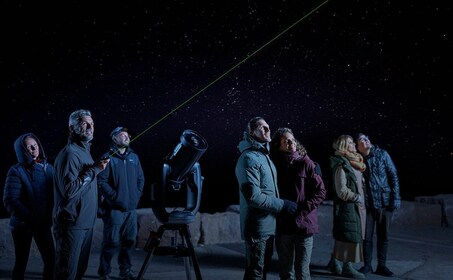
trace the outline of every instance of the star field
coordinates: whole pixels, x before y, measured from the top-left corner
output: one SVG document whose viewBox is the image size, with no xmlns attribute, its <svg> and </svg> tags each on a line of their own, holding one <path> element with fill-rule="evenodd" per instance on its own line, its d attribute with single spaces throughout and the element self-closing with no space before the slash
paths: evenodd
<svg viewBox="0 0 453 280">
<path fill-rule="evenodd" d="M 205 137 L 210 148 L 200 160 L 205 181 L 201 211 L 221 211 L 230 204 L 238 203 L 238 188 L 233 172 L 238 153 L 236 148 L 248 119 L 258 115 L 265 118 L 273 131 L 280 126 L 289 126 L 305 146 L 312 158 L 320 162 L 328 190 L 330 181 L 328 158 L 332 153 L 331 142 L 339 134 L 367 133 L 373 143 L 389 151 L 398 169 L 403 199 L 411 199 L 415 196 L 452 192 L 444 182 L 452 166 L 453 149 L 450 135 L 453 106 L 450 100 L 452 69 L 451 51 L 453 46 L 451 25 L 452 7 L 448 2 L 432 1 L 421 3 L 410 1 L 274 1 L 270 3 L 234 1 L 142 1 L 81 3 L 77 1 L 66 1 L 56 4 L 3 2 L 0 7 L 2 43 L 0 57 L 0 65 L 3 74 L 0 79 L 1 102 L 2 160 L 0 168 L 0 179 L 5 177 L 9 167 L 16 162 L 12 144 L 20 134 L 30 131 L 36 134 L 43 143 L 51 162 L 67 140 L 67 118 L 72 111 L 80 108 L 91 109 L 96 126 L 93 155 L 99 157 L 107 147 L 110 130 L 119 125 L 128 127 L 133 136 L 143 134 L 134 140 L 132 147 L 141 157 L 149 185 L 154 181 L 162 159 L 173 148 L 184 129 L 193 129 Z M 189 99 L 183 106 L 162 120 L 166 115 Z"/>
</svg>

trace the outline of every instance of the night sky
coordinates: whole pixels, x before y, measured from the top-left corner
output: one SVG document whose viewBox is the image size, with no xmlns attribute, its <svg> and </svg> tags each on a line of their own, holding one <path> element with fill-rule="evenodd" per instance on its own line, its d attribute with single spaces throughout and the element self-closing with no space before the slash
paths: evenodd
<svg viewBox="0 0 453 280">
<path fill-rule="evenodd" d="M 56 4 L 31 3 L 21 4 L 17 1 L 2 1 L 0 5 L 0 45 L 1 141 L 0 181 L 4 182 L 8 167 L 17 162 L 12 143 L 21 134 L 32 131 L 39 137 L 51 162 L 66 143 L 68 134 L 67 123 L 70 112 L 81 108 L 91 110 L 96 126 L 92 149 L 93 156 L 98 157 L 108 148 L 110 131 L 117 126 L 127 126 L 135 140 L 130 144 L 142 159 L 148 187 L 157 180 L 163 158 L 172 150 L 183 130 L 192 128 L 206 138 L 209 148 L 199 161 L 205 180 L 200 212 L 222 212 L 228 204 L 238 204 L 238 185 L 233 171 L 238 155 L 237 146 L 248 120 L 256 115 L 264 117 L 273 131 L 280 126 L 290 127 L 307 149 L 310 156 L 321 164 L 327 189 L 331 189 L 328 157 L 334 153 L 331 144 L 336 135 L 363 132 L 376 144 L 389 152 L 398 168 L 403 199 L 410 200 L 416 196 L 452 193 L 451 177 L 453 154 L 451 136 L 452 104 L 451 95 L 453 35 L 451 27 L 452 9 L 448 1 L 254 1 L 165 1 L 90 1 L 85 4 L 75 1 L 61 1 Z M 146 195 L 141 206 L 148 205 Z"/>
</svg>

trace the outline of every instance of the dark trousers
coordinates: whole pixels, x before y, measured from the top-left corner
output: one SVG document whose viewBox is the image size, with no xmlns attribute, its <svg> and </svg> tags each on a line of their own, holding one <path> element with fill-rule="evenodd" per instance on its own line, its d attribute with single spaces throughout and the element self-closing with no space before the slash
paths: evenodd
<svg viewBox="0 0 453 280">
<path fill-rule="evenodd" d="M 68 229 L 56 228 L 54 231 L 56 250 L 56 280 L 76 280 L 82 279 L 86 271 L 88 264 L 90 253 L 93 234 L 93 229 Z"/>
<path fill-rule="evenodd" d="M 311 234 L 309 237 L 298 234 L 283 234 L 276 237 L 276 246 L 280 270 L 279 274 L 281 279 L 304 279 L 306 280 L 311 279 L 309 264 L 310 265 L 313 246 L 313 237 Z"/>
<path fill-rule="evenodd" d="M 98 271 L 99 276 L 109 275 L 111 272 L 111 262 L 115 254 L 118 254 L 118 263 L 120 271 L 120 275 L 127 275 L 127 272 L 132 268 L 131 257 L 131 252 L 134 247 L 137 234 L 137 214 L 135 210 L 123 212 L 116 210 L 112 210 L 110 216 L 103 218 L 104 225 L 102 247 L 100 258 L 100 265 Z"/>
<path fill-rule="evenodd" d="M 389 241 L 388 240 L 389 229 L 392 217 L 393 212 L 386 209 L 367 209 L 366 223 L 365 238 L 363 243 L 364 245 L 363 249 L 364 257 L 364 265 L 371 265 L 372 261 L 373 249 L 373 239 L 375 229 L 376 233 L 377 241 L 376 243 L 377 247 L 377 254 L 378 266 L 385 266 L 387 257 L 388 245 Z"/>
<path fill-rule="evenodd" d="M 245 242 L 246 263 L 246 267 L 244 276 L 243 280 L 265 280 L 268 271 L 269 271 L 273 253 L 274 243 L 274 236 L 270 236 L 254 242 Z"/>
<path fill-rule="evenodd" d="M 32 239 L 34 239 L 40 253 L 44 265 L 43 272 L 43 279 L 53 279 L 55 264 L 55 252 L 52 234 L 50 226 L 28 230 L 16 229 L 11 231 L 13 239 L 15 251 L 15 262 L 12 277 L 13 280 L 23 280 L 26 268 L 28 262 Z"/>
</svg>

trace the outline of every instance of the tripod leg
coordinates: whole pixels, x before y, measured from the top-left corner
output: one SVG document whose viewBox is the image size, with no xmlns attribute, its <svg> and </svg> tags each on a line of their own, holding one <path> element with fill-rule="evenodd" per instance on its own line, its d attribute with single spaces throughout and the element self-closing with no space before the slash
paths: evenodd
<svg viewBox="0 0 453 280">
<path fill-rule="evenodd" d="M 149 251 L 147 255 L 143 264 L 139 273 L 137 277 L 137 280 L 142 280 L 145 272 L 146 270 L 149 265 L 149 260 L 151 259 L 153 251 Z"/>
<path fill-rule="evenodd" d="M 198 262 L 196 257 L 195 254 L 194 248 L 191 241 L 191 237 L 188 225 L 184 225 L 186 226 L 181 229 L 183 232 L 183 234 L 187 244 L 192 261 L 196 277 L 197 280 L 202 280 L 201 274 Z"/>
<path fill-rule="evenodd" d="M 156 235 L 154 232 L 150 232 L 150 233 L 149 237 L 145 246 L 145 248 L 148 252 L 148 253 L 138 275 L 137 280 L 142 280 L 148 266 L 149 266 L 149 262 L 155 249 L 160 243 L 161 238 L 165 230 L 165 229 L 164 225 L 160 226 L 158 231 Z"/>
<path fill-rule="evenodd" d="M 192 264 L 191 260 L 190 255 L 184 255 L 183 259 L 184 263 L 185 270 L 186 272 L 186 276 L 187 280 L 191 280 L 191 270 Z M 182 245 L 184 248 L 188 248 L 188 247 L 183 227 L 180 227 L 179 230 L 178 230 L 182 240 Z"/>
<path fill-rule="evenodd" d="M 190 258 L 189 256 L 185 256 L 183 259 L 186 273 L 187 280 L 191 280 L 191 263 Z"/>
</svg>

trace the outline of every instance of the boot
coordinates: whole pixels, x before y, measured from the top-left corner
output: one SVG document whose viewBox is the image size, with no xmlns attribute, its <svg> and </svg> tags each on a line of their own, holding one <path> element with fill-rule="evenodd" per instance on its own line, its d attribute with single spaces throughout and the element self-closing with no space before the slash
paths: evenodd
<svg viewBox="0 0 453 280">
<path fill-rule="evenodd" d="M 365 275 L 362 273 L 361 273 L 358 271 L 353 267 L 351 262 L 344 262 L 342 272 L 342 276 L 350 278 L 359 279 L 365 279 Z"/>
<path fill-rule="evenodd" d="M 370 264 L 364 264 L 364 266 L 363 266 L 359 269 L 359 273 L 360 272 L 366 275 L 367 274 L 371 272 L 372 272 L 372 268 Z"/>
<path fill-rule="evenodd" d="M 334 274 L 340 276 L 342 273 L 342 263 L 338 260 L 332 255 L 328 265 L 327 264 L 327 269 Z"/>
</svg>

